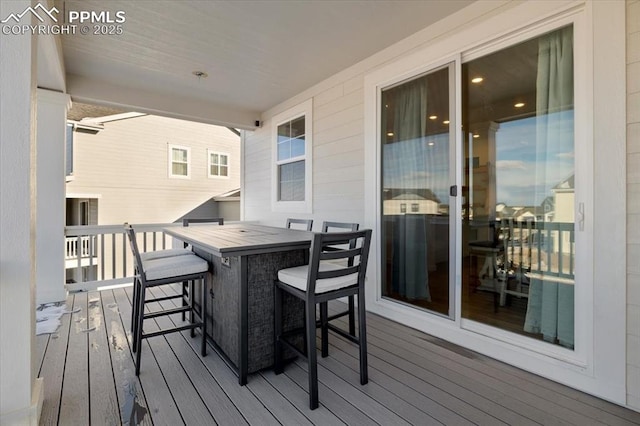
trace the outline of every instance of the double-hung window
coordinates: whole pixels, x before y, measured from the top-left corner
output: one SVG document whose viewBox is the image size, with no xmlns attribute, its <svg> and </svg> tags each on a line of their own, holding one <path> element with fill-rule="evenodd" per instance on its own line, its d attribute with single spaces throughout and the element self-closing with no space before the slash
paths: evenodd
<svg viewBox="0 0 640 426">
<path fill-rule="evenodd" d="M 218 178 L 216 177 L 229 178 L 229 154 L 217 152 L 209 149 L 208 152 L 208 176 L 211 178 Z"/>
<path fill-rule="evenodd" d="M 312 136 L 311 127 L 312 119 L 311 115 L 312 101 L 310 100 L 273 117 L 273 164 L 272 207 L 277 211 L 310 212 L 312 208 L 311 197 Z"/>
<path fill-rule="evenodd" d="M 168 170 L 170 178 L 175 178 L 190 179 L 190 148 L 176 145 L 169 145 L 168 156 L 169 154 L 169 170 Z"/>
</svg>

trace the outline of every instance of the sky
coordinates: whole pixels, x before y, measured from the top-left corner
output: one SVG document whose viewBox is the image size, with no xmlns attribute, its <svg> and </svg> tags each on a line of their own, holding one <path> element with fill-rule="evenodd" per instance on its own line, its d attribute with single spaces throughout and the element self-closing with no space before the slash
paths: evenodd
<svg viewBox="0 0 640 426">
<path fill-rule="evenodd" d="M 552 188 L 569 177 L 574 173 L 574 160 L 573 111 L 564 111 L 541 117 L 533 117 L 501 123 L 496 135 L 496 163 L 497 203 L 504 203 L 509 206 L 539 206 L 547 196 L 553 196 Z M 446 204 L 450 185 L 449 146 L 449 134 L 440 134 L 427 137 L 383 145 L 383 186 L 387 188 L 429 188 Z M 537 124 L 540 129 L 540 137 L 536 129 Z M 543 135 L 545 128 L 549 138 Z"/>
</svg>

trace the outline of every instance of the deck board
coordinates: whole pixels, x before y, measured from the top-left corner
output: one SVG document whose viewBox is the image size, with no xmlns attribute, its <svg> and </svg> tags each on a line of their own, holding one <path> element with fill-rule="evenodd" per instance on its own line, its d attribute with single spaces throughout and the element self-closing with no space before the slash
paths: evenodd
<svg viewBox="0 0 640 426">
<path fill-rule="evenodd" d="M 135 369 L 126 332 L 123 326 L 119 308 L 114 297 L 113 290 L 102 291 L 103 310 L 105 325 L 108 336 L 108 342 L 114 379 L 117 384 L 116 391 L 122 424 L 138 425 L 153 425 L 151 418 L 148 414 L 147 404 L 141 384 L 135 376 Z"/>
<path fill-rule="evenodd" d="M 59 424 L 70 425 L 85 425 L 90 424 L 89 403 L 89 385 L 87 319 L 87 293 L 76 293 L 73 298 L 72 311 L 79 311 L 71 313 L 71 323 L 68 342 L 60 406 Z"/>
<path fill-rule="evenodd" d="M 64 374 L 68 340 L 71 326 L 71 314 L 66 314 L 61 316 L 61 324 L 56 333 L 50 334 L 48 340 L 46 351 L 43 356 L 43 360 L 39 376 L 45 378 L 44 394 L 44 398 L 41 416 L 41 424 L 57 424 L 59 415 L 60 401 Z M 71 309 L 73 305 L 73 296 L 69 295 L 66 300 L 67 309 Z"/>
<path fill-rule="evenodd" d="M 394 348 L 402 347 L 408 354 L 406 359 L 412 359 L 419 364 L 423 362 L 415 358 L 414 354 L 423 352 L 441 366 L 450 369 L 447 378 L 458 371 L 464 377 L 478 380 L 483 387 L 489 388 L 508 396 L 508 401 L 517 401 L 546 413 L 544 424 L 554 421 L 548 415 L 567 423 L 580 425 L 597 420 L 607 424 L 637 424 L 637 414 L 629 410 L 623 410 L 628 414 L 633 413 L 629 420 L 611 414 L 601 409 L 567 396 L 557 391 L 562 385 L 554 387 L 542 386 L 553 382 L 512 367 L 505 369 L 503 364 L 488 357 L 473 353 L 471 358 L 449 349 L 445 345 L 429 343 L 429 339 L 436 339 L 405 327 L 399 327 L 397 323 L 372 315 L 372 319 L 367 324 L 369 330 L 381 331 L 373 334 L 375 342 L 380 337 L 383 345 L 390 345 Z M 591 396 L 594 400 L 603 401 Z M 609 407 L 613 404 L 604 403 Z M 579 391 L 573 391 L 582 395 Z"/>
<path fill-rule="evenodd" d="M 138 379 L 144 391 L 147 403 L 148 412 L 154 424 L 163 424 L 174 425 L 185 424 L 173 398 L 172 394 L 157 363 L 147 340 L 143 340 L 141 349 L 142 351 L 142 358 L 140 375 Z M 125 330 L 131 330 L 131 309 L 130 288 L 129 291 L 113 291 L 116 297 L 116 301 L 120 310 Z M 131 347 L 131 339 L 129 343 Z"/>
<path fill-rule="evenodd" d="M 640 414 L 470 351 L 372 314 L 368 314 L 369 385 L 359 386 L 358 350 L 355 345 L 331 333 L 329 358 L 318 357 L 320 407 L 312 412 L 308 407 L 306 361 L 298 359 L 287 365 L 284 374 L 276 376 L 270 369 L 250 375 L 247 386 L 239 386 L 235 374 L 211 346 L 206 357 L 200 357 L 200 337 L 191 338 L 188 331 L 146 339 L 143 343 L 141 375 L 135 378 L 130 340 L 131 288 L 91 293 L 76 293 L 69 296 L 66 306 L 83 308 L 79 313 L 62 316 L 62 325 L 56 334 L 37 337 L 40 376 L 45 379 L 45 397 L 40 425 L 95 424 L 179 424 L 262 425 L 266 424 L 299 425 L 444 424 L 448 425 L 487 424 L 534 425 L 596 424 L 619 425 L 640 424 Z M 178 314 L 147 321 L 146 330 L 183 323 Z M 153 289 L 157 295 L 172 293 L 176 289 Z M 175 305 L 175 301 L 164 301 L 164 307 Z M 346 319 L 336 322 L 346 328 Z"/>
<path fill-rule="evenodd" d="M 92 423 L 98 422 L 108 425 L 119 425 L 121 419 L 110 352 L 104 314 L 103 299 L 98 291 L 88 292 L 87 326 L 89 330 L 88 335 L 89 372 L 90 418 Z"/>
<path fill-rule="evenodd" d="M 470 359 L 453 351 L 431 344 L 423 340 L 414 340 L 410 342 L 399 337 L 395 331 L 392 333 L 378 328 L 375 319 L 371 328 L 376 331 L 368 342 L 373 346 L 384 348 L 393 348 L 397 355 L 416 365 L 421 365 L 426 363 L 435 364 L 437 368 L 442 370 L 445 377 L 457 373 L 477 381 L 487 387 L 509 396 L 509 398 L 523 403 L 551 415 L 562 423 L 583 425 L 593 420 L 593 419 L 577 411 L 572 410 L 559 404 L 551 398 L 547 399 L 534 384 L 524 385 L 522 379 L 506 374 L 501 370 L 488 365 L 477 358 Z"/>
</svg>

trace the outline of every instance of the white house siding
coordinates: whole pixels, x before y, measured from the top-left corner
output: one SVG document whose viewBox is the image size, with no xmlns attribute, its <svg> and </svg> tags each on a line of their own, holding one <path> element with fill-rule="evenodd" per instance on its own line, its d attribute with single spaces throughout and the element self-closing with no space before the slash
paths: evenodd
<svg viewBox="0 0 640 426">
<path fill-rule="evenodd" d="M 287 217 L 314 218 L 314 229 L 319 231 L 322 221 L 338 221 L 362 223 L 364 204 L 363 188 L 364 184 L 364 155 L 363 120 L 364 114 L 363 77 L 359 76 L 339 83 L 332 87 L 313 96 L 313 214 L 296 214 L 271 211 L 271 120 L 267 119 L 261 129 L 246 134 L 244 158 L 246 171 L 243 190 L 245 198 L 244 218 L 276 226 L 283 226 Z"/>
<path fill-rule="evenodd" d="M 98 196 L 98 225 L 129 223 L 165 223 L 174 221 L 213 197 L 240 187 L 240 138 L 227 128 L 194 122 L 150 115 L 104 123 L 104 129 L 96 135 L 74 132 L 74 180 L 67 184 L 67 195 Z M 190 179 L 168 178 L 169 144 L 191 148 Z M 207 149 L 229 154 L 229 178 L 208 178 Z"/>
<path fill-rule="evenodd" d="M 628 0 L 626 6 L 627 48 L 627 227 L 628 231 L 627 248 L 627 349 L 627 393 L 628 405 L 640 410 L 640 0 Z"/>
<path fill-rule="evenodd" d="M 309 99 L 313 99 L 314 151 L 313 212 L 310 216 L 316 221 L 315 230 L 319 229 L 319 222 L 323 220 L 355 221 L 373 227 L 365 201 L 375 197 L 364 177 L 371 175 L 369 162 L 376 161 L 364 148 L 375 140 L 365 140 L 365 113 L 370 106 L 364 104 L 364 77 L 397 59 L 428 47 L 447 37 L 459 44 L 456 34 L 482 20 L 491 21 L 499 27 L 493 32 L 507 34 L 514 29 L 512 23 L 499 17 L 522 4 L 518 2 L 478 2 L 466 9 L 457 17 L 444 20 L 326 80 L 264 113 L 262 117 L 264 125 L 255 131 L 246 133 L 244 144 L 245 175 L 243 176 L 245 201 L 243 214 L 245 219 L 281 226 L 287 216 L 305 216 L 271 212 L 271 117 Z M 629 1 L 626 5 L 626 18 L 628 30 L 627 60 L 629 69 L 628 100 L 628 205 L 628 298 L 626 303 L 629 307 L 627 345 L 616 343 L 615 353 L 627 352 L 628 368 L 617 368 L 613 375 L 603 373 L 609 363 L 604 352 L 611 353 L 610 341 L 624 341 L 624 331 L 608 341 L 599 325 L 594 324 L 594 333 L 599 341 L 594 343 L 595 358 L 587 362 L 596 365 L 598 379 L 593 380 L 592 372 L 574 374 L 575 368 L 549 360 L 547 373 L 540 367 L 536 367 L 539 373 L 579 388 L 636 408 L 640 408 L 640 268 L 640 159 L 640 95 L 638 78 L 640 43 L 638 24 L 640 17 L 638 1 Z M 594 301 L 598 312 L 625 305 L 616 289 L 616 298 Z M 540 8 L 540 15 L 527 14 L 531 18 L 548 16 L 549 2 L 527 2 L 527 9 Z M 600 262 L 593 279 L 604 282 L 601 269 L 612 271 Z M 596 204 L 605 202 L 602 198 L 604 183 L 599 183 Z M 492 354 L 508 348 L 495 341 L 495 349 L 486 352 Z M 460 333 L 456 338 L 468 337 L 470 341 L 479 341 L 476 335 Z M 604 240 L 601 228 L 593 231 L 600 242 Z M 595 6 L 587 7 L 602 12 L 602 4 L 588 2 Z M 602 134 L 605 126 L 601 119 L 595 129 Z M 602 84 L 594 84 L 594 93 L 600 95 L 596 89 L 601 90 Z M 602 31 L 603 20 L 595 18 L 599 26 L 598 31 Z M 625 402 L 624 381 L 626 370 L 627 392 Z M 596 170 L 605 166 L 596 161 Z M 611 182 L 599 174 L 601 182 Z M 621 236 L 619 231 L 613 240 L 618 241 Z M 616 389 L 604 392 L 600 387 Z M 595 57 L 594 64 L 602 65 Z M 522 359 L 536 359 L 536 355 Z M 597 141 L 603 140 L 596 132 Z M 448 54 L 440 49 L 438 54 Z M 520 362 L 520 367 L 530 367 Z M 594 43 L 601 50 L 602 44 Z M 562 7 L 560 2 L 552 4 Z"/>
</svg>

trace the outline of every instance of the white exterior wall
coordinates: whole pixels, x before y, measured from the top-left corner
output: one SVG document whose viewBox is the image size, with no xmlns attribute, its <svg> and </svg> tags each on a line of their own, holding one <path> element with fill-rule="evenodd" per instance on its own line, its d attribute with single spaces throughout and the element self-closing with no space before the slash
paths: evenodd
<svg viewBox="0 0 640 426">
<path fill-rule="evenodd" d="M 375 148 L 368 149 L 375 141 L 375 130 L 365 128 L 366 109 L 374 107 L 365 101 L 365 76 L 400 59 L 449 40 L 455 46 L 475 46 L 479 41 L 468 35 L 474 25 L 479 25 L 485 35 L 490 32 L 499 37 L 572 6 L 583 7 L 584 2 L 497 2 L 479 2 L 337 74 L 263 114 L 263 127 L 253 132 L 246 132 L 244 142 L 243 219 L 282 226 L 287 216 L 310 217 L 315 221 L 314 230 L 318 230 L 323 220 L 353 221 L 375 229 L 376 171 Z M 593 246 L 594 267 L 580 272 L 590 276 L 594 284 L 593 299 L 577 300 L 577 305 L 586 304 L 593 307 L 586 315 L 594 330 L 585 331 L 588 348 L 583 351 L 586 366 L 573 365 L 520 348 L 461 329 L 455 324 L 436 319 L 428 325 L 422 313 L 414 313 L 408 324 L 428 332 L 621 404 L 628 403 L 624 393 L 640 395 L 640 285 L 629 286 L 630 322 L 637 325 L 629 328 L 635 338 L 633 347 L 625 345 L 624 308 L 626 304 L 624 278 L 626 227 L 619 217 L 625 213 L 611 209 L 611 205 L 625 206 L 624 167 L 612 168 L 611 164 L 620 164 L 625 156 L 623 126 L 619 118 L 622 84 L 614 83 L 623 71 L 623 52 L 610 46 L 620 46 L 622 27 L 618 23 L 624 3 L 587 2 L 585 16 L 587 36 L 584 42 L 594 47 L 586 55 L 595 66 L 585 69 L 586 79 L 593 82 L 593 99 L 580 93 L 581 101 L 593 107 L 593 128 L 585 129 L 585 137 L 593 137 L 595 162 L 592 175 L 598 178 L 591 193 L 584 191 L 588 201 L 593 196 L 593 208 L 587 212 L 588 247 Z M 313 100 L 314 145 L 313 150 L 313 213 L 309 215 L 271 212 L 271 117 L 309 99 Z M 637 40 L 638 1 L 627 4 L 627 23 L 633 20 L 636 33 L 629 35 L 628 60 L 636 58 L 639 51 Z M 629 167 L 628 184 L 639 183 L 640 157 L 638 144 L 631 144 L 627 159 L 636 166 Z M 640 219 L 633 222 L 629 217 L 629 253 L 640 254 Z M 637 85 L 630 84 L 637 92 L 628 96 L 629 122 L 638 123 Z M 369 275 L 367 309 L 376 310 L 376 273 Z M 629 283 L 640 281 L 637 261 L 629 260 Z M 638 216 L 638 202 L 629 197 L 630 209 Z M 406 309 L 398 307 L 398 315 L 392 314 L 391 318 L 406 317 Z M 629 129 L 637 141 L 638 125 Z M 623 367 L 625 357 L 636 369 Z M 640 188 L 632 187 L 627 190 L 640 196 Z M 455 51 L 439 53 L 441 58 Z M 486 22 L 491 22 L 492 28 L 488 30 Z"/>
<path fill-rule="evenodd" d="M 67 197 L 98 198 L 98 225 L 108 225 L 129 223 L 164 223 L 173 222 L 213 197 L 240 187 L 240 138 L 224 127 L 157 116 L 149 115 L 105 123 L 105 129 L 94 135 L 74 131 L 74 179 L 67 184 Z M 190 179 L 169 178 L 169 144 L 191 148 Z M 229 154 L 229 178 L 208 178 L 208 149 Z"/>
<path fill-rule="evenodd" d="M 71 102 L 69 95 L 42 89 L 37 89 L 37 155 L 36 164 L 37 174 L 36 255 L 38 262 L 36 283 L 37 288 L 35 301 L 39 304 L 66 300 L 65 279 L 65 266 L 64 251 L 59 249 L 64 246 L 65 206 L 65 150 L 66 114 Z"/>
<path fill-rule="evenodd" d="M 640 410 L 640 0 L 628 0 L 626 4 L 627 64 L 627 228 L 628 232 L 627 243 L 627 397 L 628 405 Z"/>
<path fill-rule="evenodd" d="M 323 221 L 362 222 L 364 214 L 364 169 L 363 158 L 364 148 L 363 125 L 363 77 L 361 75 L 344 81 L 338 82 L 327 90 L 322 90 L 313 97 L 313 214 L 305 214 L 271 211 L 271 151 L 273 143 L 271 139 L 271 114 L 264 118 L 263 127 L 253 132 L 246 132 L 244 162 L 245 173 L 243 190 L 245 220 L 258 220 L 265 224 L 284 227 L 287 217 L 308 218 L 314 219 L 314 230 L 319 230 Z M 299 103 L 294 101 L 286 105 L 293 106 Z"/>
</svg>

